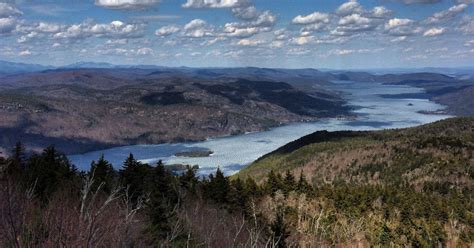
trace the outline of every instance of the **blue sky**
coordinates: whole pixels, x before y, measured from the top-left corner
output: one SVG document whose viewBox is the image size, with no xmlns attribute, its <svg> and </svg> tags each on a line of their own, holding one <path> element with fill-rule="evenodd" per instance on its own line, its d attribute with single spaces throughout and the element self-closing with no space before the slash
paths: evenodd
<svg viewBox="0 0 474 248">
<path fill-rule="evenodd" d="M 326 68 L 347 69 L 413 67 L 437 66 L 441 67 L 474 66 L 474 0 L 382 0 L 376 1 L 298 0 L 13 0 L 0 1 L 0 60 L 56 65 L 64 65 L 80 61 L 107 62 L 117 64 L 151 64 L 168 66 L 220 67 L 250 66 L 292 68 Z"/>
</svg>

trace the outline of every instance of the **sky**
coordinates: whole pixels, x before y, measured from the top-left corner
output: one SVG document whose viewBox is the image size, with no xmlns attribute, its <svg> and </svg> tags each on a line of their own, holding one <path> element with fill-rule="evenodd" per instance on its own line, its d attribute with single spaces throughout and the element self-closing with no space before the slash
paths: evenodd
<svg viewBox="0 0 474 248">
<path fill-rule="evenodd" d="M 234 67 L 249 66 L 283 68 L 323 68 L 342 69 L 444 67 L 474 66 L 474 0 L 243 0 L 0 0 L 0 60 L 60 66 L 83 61 L 119 64 L 143 64 L 167 66 L 212 67 Z"/>
</svg>

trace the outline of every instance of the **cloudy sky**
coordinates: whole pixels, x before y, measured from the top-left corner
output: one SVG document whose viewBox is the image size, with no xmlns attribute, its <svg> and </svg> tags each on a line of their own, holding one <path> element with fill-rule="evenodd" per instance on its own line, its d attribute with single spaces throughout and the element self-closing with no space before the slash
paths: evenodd
<svg viewBox="0 0 474 248">
<path fill-rule="evenodd" d="M 108 62 L 116 64 L 151 64 L 167 66 L 191 66 L 196 67 L 219 66 L 250 66 L 300 68 L 304 67 L 323 68 L 379 68 L 445 66 L 474 66 L 474 0 L 263 0 L 6 0 L 0 0 L 0 60 L 56 65 L 63 65 L 81 61 Z"/>
</svg>

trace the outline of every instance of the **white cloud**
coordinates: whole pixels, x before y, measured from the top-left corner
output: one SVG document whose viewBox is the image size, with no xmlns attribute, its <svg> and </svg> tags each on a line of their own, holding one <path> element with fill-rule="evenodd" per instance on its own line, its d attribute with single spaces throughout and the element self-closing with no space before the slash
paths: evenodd
<svg viewBox="0 0 474 248">
<path fill-rule="evenodd" d="M 474 46 L 474 39 L 467 41 L 464 43 L 464 46 Z"/>
<path fill-rule="evenodd" d="M 223 28 L 224 35 L 231 37 L 238 37 L 243 38 L 252 36 L 258 33 L 260 29 L 257 27 L 243 27 L 237 23 L 229 23 L 225 24 L 224 29 Z"/>
<path fill-rule="evenodd" d="M 116 9 L 140 9 L 149 7 L 159 3 L 161 1 L 159 0 L 95 0 L 95 4 L 102 7 Z"/>
<path fill-rule="evenodd" d="M 186 0 L 188 1 L 181 6 L 184 8 L 232 8 L 245 6 L 249 4 L 249 0 Z"/>
<path fill-rule="evenodd" d="M 310 50 L 306 48 L 303 48 L 300 47 L 296 48 L 292 48 L 288 50 L 287 54 L 290 55 L 306 55 L 312 52 L 310 51 L 312 50 Z"/>
<path fill-rule="evenodd" d="M 413 4 L 431 4 L 440 2 L 442 0 L 393 0 L 396 1 L 401 2 L 408 5 Z"/>
<path fill-rule="evenodd" d="M 292 21 L 293 24 L 301 24 L 306 25 L 304 24 L 323 23 L 328 23 L 329 21 L 329 15 L 325 13 L 317 12 L 315 12 L 308 15 L 303 16 L 301 15 L 296 16 Z"/>
<path fill-rule="evenodd" d="M 399 36 L 401 37 L 397 37 L 390 40 L 390 41 L 394 43 L 399 42 L 405 41 L 407 40 L 407 36 Z"/>
<path fill-rule="evenodd" d="M 343 16 L 352 14 L 357 13 L 361 13 L 363 12 L 363 8 L 362 7 L 357 1 L 358 0 L 350 0 L 350 1 L 345 3 L 338 7 L 337 11 L 336 9 L 336 14 Z"/>
<path fill-rule="evenodd" d="M 347 55 L 351 54 L 355 52 L 355 50 L 349 49 L 334 49 L 329 51 L 329 54 L 340 55 Z"/>
<path fill-rule="evenodd" d="M 20 51 L 18 55 L 21 56 L 28 56 L 32 55 L 31 51 L 29 50 L 22 50 L 24 51 Z"/>
<path fill-rule="evenodd" d="M 6 18 L 0 18 L 0 34 L 8 34 L 12 32 L 15 29 L 16 25 L 16 21 L 14 18 L 8 17 Z"/>
<path fill-rule="evenodd" d="M 457 30 L 467 35 L 472 34 L 474 34 L 474 18 L 470 16 L 465 16 L 460 22 L 456 29 Z"/>
<path fill-rule="evenodd" d="M 255 20 L 249 23 L 248 24 L 252 26 L 261 27 L 268 27 L 272 26 L 276 23 L 277 19 L 275 15 L 269 11 L 265 11 L 259 15 L 258 16 Z"/>
<path fill-rule="evenodd" d="M 164 26 L 160 28 L 155 31 L 155 35 L 162 37 L 168 36 L 177 32 L 181 30 L 180 29 L 178 26 L 174 25 L 167 25 L 169 26 Z"/>
<path fill-rule="evenodd" d="M 237 42 L 237 45 L 244 46 L 256 46 L 264 43 L 264 41 L 260 40 L 259 40 L 242 39 Z"/>
<path fill-rule="evenodd" d="M 396 28 L 401 26 L 405 26 L 409 25 L 413 23 L 413 20 L 409 19 L 405 19 L 393 18 L 388 21 L 385 26 L 385 29 L 389 29 Z"/>
<path fill-rule="evenodd" d="M 270 44 L 270 48 L 282 48 L 284 44 L 284 42 L 283 41 L 275 40 L 277 41 L 272 41 Z"/>
<path fill-rule="evenodd" d="M 111 45 L 124 45 L 128 43 L 128 39 L 114 39 L 112 40 L 107 40 L 106 44 Z"/>
<path fill-rule="evenodd" d="M 416 24 L 413 20 L 409 19 L 404 19 L 394 18 L 392 19 L 391 19 L 386 23 L 384 27 L 386 32 L 390 35 L 395 36 L 409 36 L 417 34 L 421 32 L 422 32 L 422 28 L 415 25 Z"/>
<path fill-rule="evenodd" d="M 448 21 L 454 18 L 459 14 L 463 12 L 469 6 L 466 4 L 461 4 L 450 7 L 448 10 L 434 13 L 433 15 L 425 20 L 424 23 L 428 24 L 432 24 L 443 23 Z"/>
<path fill-rule="evenodd" d="M 423 36 L 428 37 L 437 36 L 442 34 L 446 32 L 446 28 L 432 28 L 428 30 L 423 33 Z"/>
<path fill-rule="evenodd" d="M 361 14 L 353 13 L 355 14 L 348 15 L 341 18 L 338 22 L 337 28 L 332 31 L 332 34 L 342 36 L 346 36 L 351 35 L 355 33 L 366 31 L 371 31 L 375 29 L 380 23 L 380 19 L 374 19 L 362 16 Z"/>
<path fill-rule="evenodd" d="M 120 21 L 114 21 L 108 24 L 97 24 L 92 21 L 88 20 L 80 24 L 75 24 L 68 26 L 59 32 L 55 33 L 53 37 L 55 38 L 68 39 L 81 39 L 91 37 L 119 38 L 136 38 L 144 36 L 144 32 L 145 24 L 127 24 Z"/>
<path fill-rule="evenodd" d="M 60 31 L 60 30 L 62 26 L 58 24 L 52 23 L 40 22 L 34 29 L 36 30 L 34 31 L 45 33 L 54 33 Z"/>
<path fill-rule="evenodd" d="M 10 4 L 6 3 L 0 2 L 0 18 L 3 18 L 17 16 L 24 14 L 14 6 Z"/>
<path fill-rule="evenodd" d="M 298 36 L 300 37 L 295 37 L 290 40 L 290 41 L 292 44 L 301 45 L 305 45 L 313 41 L 314 37 L 312 36 Z"/>
<path fill-rule="evenodd" d="M 377 6 L 373 8 L 371 12 L 371 15 L 376 18 L 388 18 L 392 13 L 393 12 L 383 6 Z"/>
<path fill-rule="evenodd" d="M 200 19 L 195 19 L 184 25 L 184 36 L 194 38 L 201 38 L 207 36 L 213 36 L 213 30 L 209 28 L 206 28 L 206 24 L 207 24 L 204 20 Z"/>
<path fill-rule="evenodd" d="M 255 7 L 256 6 L 249 6 L 245 7 L 233 8 L 232 11 L 233 15 L 237 18 L 245 20 L 249 20 L 256 19 L 260 13 L 259 12 Z"/>
<path fill-rule="evenodd" d="M 153 49 L 149 48 L 139 48 L 138 50 L 137 48 L 136 54 L 139 55 L 152 55 L 154 53 Z"/>
<path fill-rule="evenodd" d="M 192 20 L 188 23 L 184 25 L 184 30 L 190 30 L 203 27 L 207 24 L 206 23 L 204 20 L 200 19 L 195 19 L 193 20 Z"/>
</svg>

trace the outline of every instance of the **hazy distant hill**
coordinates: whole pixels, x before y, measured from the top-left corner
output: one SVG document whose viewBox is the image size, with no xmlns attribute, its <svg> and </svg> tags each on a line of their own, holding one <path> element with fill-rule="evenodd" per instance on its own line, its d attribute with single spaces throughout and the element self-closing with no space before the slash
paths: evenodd
<svg viewBox="0 0 474 248">
<path fill-rule="evenodd" d="M 0 75 L 3 74 L 14 74 L 39 71 L 50 69 L 54 68 L 53 67 L 33 64 L 15 63 L 14 62 L 2 61 L 0 59 Z"/>
<path fill-rule="evenodd" d="M 7 66 L 1 68 L 10 72 L 0 77 L 0 128 L 10 135 L 2 137 L 0 146 L 9 147 L 20 138 L 34 147 L 44 147 L 50 142 L 70 145 L 66 152 L 78 151 L 126 144 L 170 142 L 188 140 L 200 140 L 212 136 L 227 135 L 260 130 L 290 122 L 312 120 L 323 117 L 336 117 L 350 114 L 341 93 L 327 90 L 332 81 L 374 82 L 392 84 L 401 84 L 424 88 L 428 92 L 422 96 L 447 105 L 449 113 L 457 115 L 472 115 L 474 107 L 472 99 L 474 82 L 470 79 L 461 79 L 437 73 L 418 73 L 377 75 L 365 72 L 337 71 L 324 71 L 313 69 L 285 69 L 246 67 L 240 68 L 194 68 L 182 67 L 176 68 L 147 65 L 132 66 L 82 62 L 59 68 L 5 62 Z M 406 96 L 399 97 L 420 97 L 420 95 Z"/>
<path fill-rule="evenodd" d="M 313 87 L 308 90 L 303 90 L 298 83 L 292 85 L 278 81 L 250 79 L 252 74 L 241 73 L 242 78 L 226 77 L 195 76 L 199 72 L 184 70 L 186 71 L 129 68 L 125 69 L 68 69 L 64 68 L 23 74 L 6 76 L 0 80 L 0 113 L 2 117 L 0 124 L 3 135 L 0 146 L 5 148 L 10 147 L 18 140 L 22 140 L 30 147 L 43 147 L 50 143 L 62 144 L 66 153 L 130 144 L 174 142 L 190 140 L 201 140 L 209 137 L 264 130 L 284 123 L 313 120 L 323 117 L 335 117 L 348 114 L 349 109 L 337 93 L 325 90 L 321 87 Z"/>
</svg>

